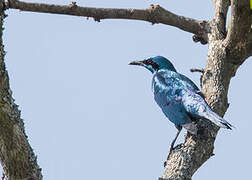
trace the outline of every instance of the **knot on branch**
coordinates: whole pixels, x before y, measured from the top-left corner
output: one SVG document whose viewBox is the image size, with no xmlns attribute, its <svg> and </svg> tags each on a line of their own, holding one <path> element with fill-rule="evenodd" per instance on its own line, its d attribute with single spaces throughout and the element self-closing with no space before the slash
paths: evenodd
<svg viewBox="0 0 252 180">
<path fill-rule="evenodd" d="M 101 18 L 102 17 L 96 16 L 92 18 L 95 20 L 93 21 L 100 22 Z"/>
<path fill-rule="evenodd" d="M 205 38 L 203 33 L 199 32 L 198 34 L 193 35 L 193 37 L 192 38 L 195 43 L 199 42 L 204 45 L 208 43 L 206 39 L 207 38 Z"/>
<path fill-rule="evenodd" d="M 132 16 L 133 15 L 135 10 L 133 9 L 129 9 L 129 15 Z"/>
<path fill-rule="evenodd" d="M 153 25 L 160 22 L 159 19 L 159 18 L 161 11 L 165 11 L 164 10 L 160 5 L 155 5 L 151 4 L 149 8 L 147 10 L 149 13 L 148 22 L 149 20 L 152 24 Z"/>
<path fill-rule="evenodd" d="M 211 29 L 208 22 L 207 21 L 203 21 L 198 24 L 200 24 L 200 28 L 201 30 L 196 34 L 195 34 L 192 38 L 195 43 L 199 42 L 204 45 L 208 43 L 208 38 L 207 33 L 209 33 Z"/>
<path fill-rule="evenodd" d="M 73 3 L 69 4 L 70 9 L 74 9 L 77 8 L 77 3 L 75 2 L 71 2 Z"/>
</svg>

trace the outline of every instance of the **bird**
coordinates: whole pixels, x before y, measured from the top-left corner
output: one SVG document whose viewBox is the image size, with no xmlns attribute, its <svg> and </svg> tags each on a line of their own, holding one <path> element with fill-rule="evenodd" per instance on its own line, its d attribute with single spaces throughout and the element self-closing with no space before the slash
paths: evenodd
<svg viewBox="0 0 252 180">
<path fill-rule="evenodd" d="M 184 75 L 177 72 L 173 64 L 169 60 L 162 56 L 156 56 L 154 57 L 148 58 L 141 61 L 134 61 L 129 63 L 129 65 L 134 65 L 141 66 L 149 70 L 153 74 L 152 81 L 152 90 L 154 94 L 154 98 L 156 102 L 161 109 L 165 116 L 174 124 L 178 131 L 170 146 L 170 150 L 167 159 L 168 159 L 170 154 L 174 149 L 174 145 L 183 127 L 190 133 L 196 136 L 198 131 L 197 126 L 197 119 L 205 119 L 209 120 L 221 128 L 232 129 L 234 126 L 229 123 L 213 111 L 210 106 L 206 102 L 203 94 L 193 81 Z"/>
</svg>

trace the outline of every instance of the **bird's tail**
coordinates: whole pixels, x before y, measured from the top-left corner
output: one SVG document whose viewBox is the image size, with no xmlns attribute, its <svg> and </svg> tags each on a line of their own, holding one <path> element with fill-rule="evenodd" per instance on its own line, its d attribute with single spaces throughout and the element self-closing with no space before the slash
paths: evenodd
<svg viewBox="0 0 252 180">
<path fill-rule="evenodd" d="M 207 119 L 208 119 L 214 123 L 218 126 L 222 128 L 224 128 L 232 130 L 233 127 L 234 129 L 234 126 L 232 125 L 224 119 L 214 112 L 209 108 L 210 109 L 205 112 L 206 113 L 204 117 Z"/>
</svg>

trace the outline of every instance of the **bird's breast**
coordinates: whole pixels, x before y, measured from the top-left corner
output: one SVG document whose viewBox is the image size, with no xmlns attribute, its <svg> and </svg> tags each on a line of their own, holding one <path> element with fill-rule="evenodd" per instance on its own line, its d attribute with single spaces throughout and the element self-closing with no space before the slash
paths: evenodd
<svg viewBox="0 0 252 180">
<path fill-rule="evenodd" d="M 167 85 L 161 80 L 156 76 L 154 76 L 152 82 L 152 89 L 154 93 L 157 92 L 163 91 L 163 90 L 167 89 Z"/>
</svg>

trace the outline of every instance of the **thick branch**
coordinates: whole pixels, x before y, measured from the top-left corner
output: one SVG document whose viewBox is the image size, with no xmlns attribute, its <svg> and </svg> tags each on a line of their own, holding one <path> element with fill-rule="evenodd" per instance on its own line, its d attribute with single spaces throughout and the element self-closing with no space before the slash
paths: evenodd
<svg viewBox="0 0 252 180">
<path fill-rule="evenodd" d="M 214 2 L 215 7 L 215 11 L 213 23 L 215 23 L 215 26 L 211 26 L 215 28 L 216 28 L 216 34 L 215 32 L 216 37 L 214 38 L 219 39 L 224 39 L 226 36 L 226 27 L 225 29 L 226 24 L 226 20 L 228 9 L 228 8 L 230 4 L 229 0 L 215 0 Z"/>
<path fill-rule="evenodd" d="M 82 7 L 73 2 L 72 4 L 68 5 L 57 5 L 51 4 L 33 3 L 25 2 L 14 0 L 8 0 L 7 8 L 18 9 L 24 11 L 28 11 L 46 13 L 61 14 L 78 16 L 93 17 L 96 21 L 100 21 L 102 19 L 124 19 L 141 20 L 150 22 L 154 24 L 156 23 L 160 23 L 173 26 L 194 34 L 205 33 L 207 32 L 207 25 L 206 21 L 198 21 L 194 19 L 178 15 L 166 10 L 158 5 L 152 5 L 147 9 L 124 9 L 104 8 Z"/>
<path fill-rule="evenodd" d="M 248 35 L 250 31 L 251 27 L 252 18 L 252 14 L 250 8 L 250 1 L 248 0 L 232 0 L 231 3 L 231 10 L 232 8 L 231 14 L 230 27 L 228 30 L 228 32 L 226 40 L 226 46 L 230 47 L 236 45 L 238 41 L 243 42 L 247 42 L 248 38 Z"/>
</svg>

